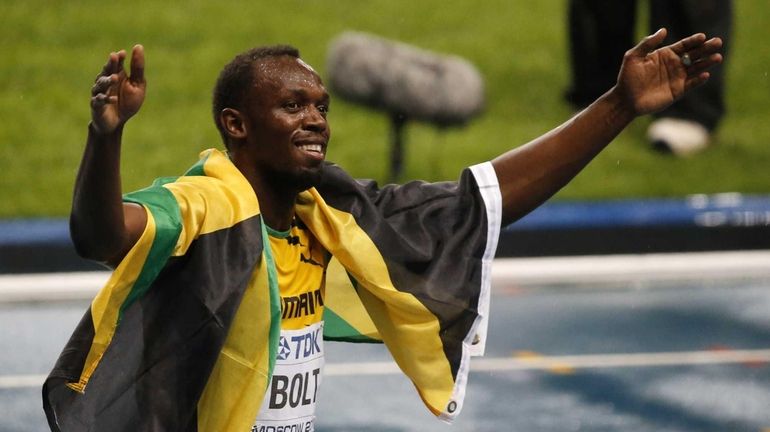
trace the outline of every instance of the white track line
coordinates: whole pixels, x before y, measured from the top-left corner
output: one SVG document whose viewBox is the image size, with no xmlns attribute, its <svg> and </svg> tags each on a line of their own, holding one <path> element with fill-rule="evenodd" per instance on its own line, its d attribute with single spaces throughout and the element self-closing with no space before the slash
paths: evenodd
<svg viewBox="0 0 770 432">
<path fill-rule="evenodd" d="M 472 372 L 515 371 L 537 370 L 606 368 L 670 366 L 705 365 L 743 363 L 770 363 L 770 349 L 760 350 L 694 351 L 688 352 L 574 355 L 562 356 L 531 356 L 504 358 L 480 358 L 472 361 L 471 368 Z M 327 364 L 323 373 L 327 376 L 378 375 L 389 375 L 401 373 L 394 362 L 354 362 L 352 363 Z"/>
<path fill-rule="evenodd" d="M 758 278 L 770 278 L 770 250 L 748 251 L 617 255 L 557 257 L 539 258 L 507 258 L 495 260 L 492 270 L 493 286 L 532 286 L 554 284 L 580 285 L 636 281 L 645 281 L 720 280 Z"/>
<path fill-rule="evenodd" d="M 563 356 L 529 356 L 502 358 L 475 359 L 471 365 L 472 372 L 499 372 L 514 371 L 582 369 L 640 367 L 683 366 L 729 364 L 741 363 L 750 364 L 761 364 L 770 363 L 770 349 L 750 350 L 702 351 L 649 353 L 569 355 Z M 400 370 L 393 361 L 383 361 L 379 362 L 364 362 L 330 363 L 325 365 L 324 376 L 376 376 L 401 374 Z M 0 390 L 18 388 L 41 387 L 46 375 L 0 375 Z"/>
<path fill-rule="evenodd" d="M 751 251 L 653 254 L 526 258 L 504 258 L 494 260 L 491 273 L 493 287 L 532 286 L 555 284 L 580 285 L 640 281 L 715 280 L 757 278 L 770 278 L 770 250 Z M 74 272 L 12 275 L 0 275 L 0 302 L 79 300 L 90 300 L 109 277 L 109 272 Z"/>
<path fill-rule="evenodd" d="M 98 290 L 108 279 L 110 273 L 106 271 L 92 272 L 49 273 L 31 274 L 13 274 L 0 276 L 0 302 L 37 301 L 86 300 L 92 299 Z"/>
<path fill-rule="evenodd" d="M 685 366 L 741 363 L 750 364 L 762 364 L 770 362 L 770 349 L 760 350 L 694 351 L 686 352 L 640 353 L 571 355 L 561 356 L 544 356 L 480 359 L 476 360 L 478 367 L 472 370 L 487 371 L 544 370 L 565 368 L 576 369 L 602 368 L 641 367 L 670 366 Z"/>
<path fill-rule="evenodd" d="M 6 375 L 4 376 L 0 376 L 0 390 L 19 388 L 41 387 L 47 375 Z"/>
</svg>

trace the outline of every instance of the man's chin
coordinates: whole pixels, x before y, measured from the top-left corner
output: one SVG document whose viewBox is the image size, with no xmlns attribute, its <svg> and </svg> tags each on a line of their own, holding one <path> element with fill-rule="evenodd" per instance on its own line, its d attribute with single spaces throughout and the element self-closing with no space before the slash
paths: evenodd
<svg viewBox="0 0 770 432">
<path fill-rule="evenodd" d="M 272 170 L 267 176 L 273 185 L 280 190 L 288 191 L 293 191 L 297 193 L 319 185 L 322 179 L 323 173 L 323 164 L 316 165 L 318 166 L 297 168 L 289 171 Z"/>
<path fill-rule="evenodd" d="M 299 190 L 303 190 L 303 191 L 316 186 L 321 182 L 323 175 L 323 166 L 324 165 L 320 164 L 316 167 L 303 169 L 298 175 L 296 179 Z"/>
</svg>

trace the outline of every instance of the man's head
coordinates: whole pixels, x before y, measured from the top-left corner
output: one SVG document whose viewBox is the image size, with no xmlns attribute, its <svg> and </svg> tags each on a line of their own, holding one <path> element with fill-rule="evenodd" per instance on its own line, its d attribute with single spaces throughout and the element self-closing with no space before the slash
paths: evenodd
<svg viewBox="0 0 770 432">
<path fill-rule="evenodd" d="M 229 147 L 228 138 L 225 128 L 220 119 L 221 112 L 226 108 L 242 109 L 247 95 L 247 91 L 253 84 L 255 80 L 255 66 L 263 60 L 275 57 L 287 56 L 299 58 L 299 52 L 296 48 L 286 45 L 255 47 L 238 55 L 225 66 L 220 73 L 214 88 L 212 102 L 212 110 L 214 121 L 226 146 Z"/>
<path fill-rule="evenodd" d="M 289 46 L 271 46 L 253 49 L 237 56 L 222 71 L 214 89 L 213 104 L 214 119 L 227 148 L 241 163 L 240 169 L 252 170 L 263 177 L 294 184 L 299 188 L 313 186 L 318 180 L 330 133 L 326 118 L 329 102 L 329 96 L 316 72 L 299 58 L 298 50 Z"/>
</svg>

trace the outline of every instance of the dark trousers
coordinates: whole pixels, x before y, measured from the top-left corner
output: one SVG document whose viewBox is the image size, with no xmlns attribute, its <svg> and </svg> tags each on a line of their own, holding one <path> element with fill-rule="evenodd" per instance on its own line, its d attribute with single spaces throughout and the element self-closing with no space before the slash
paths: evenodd
<svg viewBox="0 0 770 432">
<path fill-rule="evenodd" d="M 576 106 L 586 106 L 614 85 L 624 53 L 636 44 L 635 27 L 637 5 L 635 0 L 569 0 L 569 36 L 572 83 L 565 97 Z M 669 30 L 665 45 L 697 32 L 704 32 L 708 37 L 719 36 L 725 43 L 722 54 L 726 54 L 732 25 L 732 2 L 728 0 L 648 0 L 650 7 L 650 34 L 663 26 Z M 715 129 L 725 111 L 724 94 L 724 65 L 719 65 L 711 70 L 711 78 L 707 84 L 696 89 L 657 116 L 681 118 L 696 121 L 711 130 Z"/>
</svg>

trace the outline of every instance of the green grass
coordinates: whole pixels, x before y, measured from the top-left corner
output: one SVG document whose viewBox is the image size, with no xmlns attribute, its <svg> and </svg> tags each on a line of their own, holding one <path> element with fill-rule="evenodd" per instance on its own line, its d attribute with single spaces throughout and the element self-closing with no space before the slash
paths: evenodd
<svg viewBox="0 0 770 432">
<path fill-rule="evenodd" d="M 524 143 L 566 120 L 572 113 L 560 98 L 568 79 L 565 28 L 566 1 L 531 2 L 503 0 L 460 1 L 348 0 L 308 0 L 221 2 L 199 1 L 173 2 L 138 0 L 133 2 L 51 1 L 0 2 L 0 217 L 61 216 L 68 213 L 72 185 L 82 150 L 89 118 L 89 88 L 110 51 L 142 43 L 146 48 L 148 95 L 141 112 L 126 127 L 123 157 L 123 183 L 126 191 L 142 187 L 158 176 L 179 174 L 195 161 L 198 150 L 221 145 L 209 115 L 210 91 L 219 69 L 238 52 L 260 44 L 290 43 L 300 48 L 305 59 L 323 75 L 327 44 L 344 29 L 366 31 L 433 50 L 462 56 L 473 62 L 485 76 L 487 100 L 485 113 L 465 127 L 439 131 L 425 124 L 408 124 L 405 179 L 455 179 L 462 167 L 485 160 Z M 728 65 L 728 114 L 710 151 L 684 161 L 651 153 L 643 139 L 648 119 L 639 119 L 556 198 L 560 199 L 668 196 L 735 191 L 750 193 L 770 193 L 770 49 L 765 0 L 736 1 L 735 32 Z M 385 115 L 352 105 L 335 98 L 330 117 L 333 133 L 328 158 L 345 166 L 354 176 L 384 179 L 387 171 L 388 123 Z"/>
</svg>

